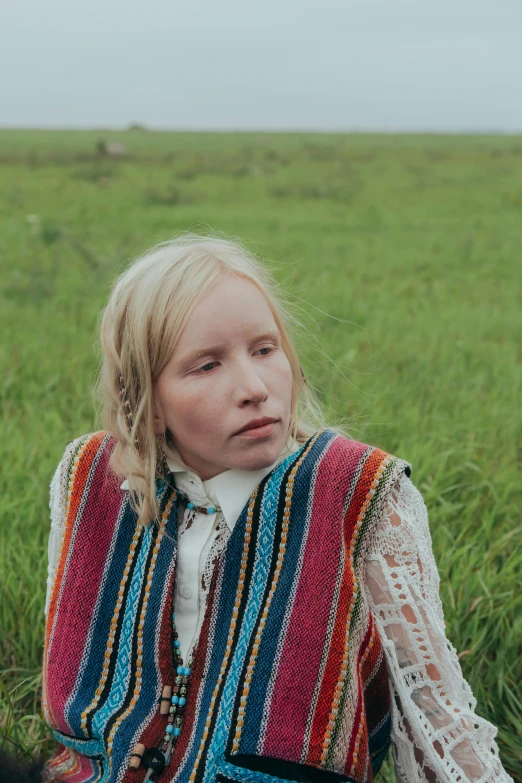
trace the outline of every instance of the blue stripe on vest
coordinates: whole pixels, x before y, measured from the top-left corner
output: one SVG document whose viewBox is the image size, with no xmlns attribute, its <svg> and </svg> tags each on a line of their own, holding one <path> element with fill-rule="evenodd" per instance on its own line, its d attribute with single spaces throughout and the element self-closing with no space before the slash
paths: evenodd
<svg viewBox="0 0 522 783">
<path fill-rule="evenodd" d="M 67 717 L 73 733 L 80 737 L 84 734 L 81 725 L 81 716 L 91 703 L 95 688 L 94 683 L 99 683 L 103 670 L 104 656 L 108 633 L 117 600 L 120 583 L 129 551 L 136 524 L 136 515 L 124 498 L 126 506 L 117 530 L 115 543 L 103 577 L 103 586 L 98 593 L 93 622 L 89 631 L 89 640 L 93 639 L 98 646 L 103 639 L 102 645 L 97 649 L 93 649 L 88 641 L 85 648 L 79 675 L 73 692 L 74 696 L 67 708 Z"/>
<path fill-rule="evenodd" d="M 284 618 L 289 609 L 290 594 L 295 585 L 296 566 L 299 561 L 299 553 L 306 538 L 302 530 L 307 522 L 308 505 L 310 497 L 313 493 L 312 471 L 317 470 L 322 457 L 334 434 L 324 433 L 318 437 L 307 456 L 306 461 L 299 468 L 299 485 L 303 486 L 303 481 L 308 488 L 308 492 L 294 492 L 285 557 L 267 619 L 270 629 L 284 632 Z M 250 686 L 248 708 L 245 713 L 238 753 L 258 753 L 259 732 L 264 711 L 264 702 L 279 641 L 280 633 L 263 633 Z"/>
<path fill-rule="evenodd" d="M 259 522 L 259 539 L 251 579 L 245 587 L 249 592 L 243 620 L 239 629 L 239 635 L 221 698 L 214 731 L 208 751 L 204 782 L 214 780 L 217 772 L 216 764 L 223 761 L 223 754 L 230 727 L 233 706 L 239 677 L 241 673 L 249 640 L 257 618 L 264 593 L 270 562 L 275 527 L 277 520 L 277 505 L 283 479 L 288 467 L 298 460 L 304 447 L 289 456 L 275 467 L 266 485 L 262 500 Z M 230 551 L 226 553 L 240 562 L 241 552 Z M 235 543 L 237 548 L 242 550 L 243 541 L 237 537 Z"/>
<path fill-rule="evenodd" d="M 95 714 L 92 723 L 94 733 L 98 736 L 102 736 L 106 725 L 111 716 L 118 710 L 125 695 L 130 674 L 131 662 L 131 646 L 136 623 L 136 614 L 145 574 L 145 566 L 151 543 L 152 529 L 150 526 L 144 529 L 142 544 L 132 577 L 129 593 L 124 608 L 124 615 L 114 675 L 111 686 L 109 695 L 105 702 Z"/>
<path fill-rule="evenodd" d="M 149 594 L 143 629 L 143 637 L 142 680 L 140 692 L 136 704 L 120 725 L 114 737 L 112 760 L 112 767 L 117 770 L 124 766 L 126 754 L 135 741 L 136 726 L 142 726 L 148 716 L 157 712 L 158 706 L 156 696 L 159 692 L 163 683 L 159 682 L 160 672 L 157 665 L 155 653 L 160 627 L 165 582 L 168 578 L 169 568 L 172 566 L 177 548 L 177 524 L 178 506 L 174 502 L 165 527 L 165 531 L 159 547 Z M 167 604 L 172 599 L 168 595 Z M 147 644 L 148 639 L 151 643 Z"/>
</svg>

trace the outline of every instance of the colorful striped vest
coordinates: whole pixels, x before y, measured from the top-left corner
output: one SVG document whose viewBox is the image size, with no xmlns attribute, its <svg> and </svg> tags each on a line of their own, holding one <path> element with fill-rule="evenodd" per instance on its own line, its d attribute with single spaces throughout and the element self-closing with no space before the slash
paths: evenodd
<svg viewBox="0 0 522 783">
<path fill-rule="evenodd" d="M 157 779 L 162 783 L 276 783 L 280 781 L 371 782 L 386 755 L 390 740 L 390 690 L 383 652 L 363 588 L 364 552 L 392 485 L 404 470 L 410 476 L 410 464 L 373 446 L 353 441 L 327 428 L 317 432 L 279 464 L 256 486 L 216 562 L 187 690 L 183 723 L 169 762 Z M 178 510 L 184 510 L 171 478 L 156 481 L 162 516 L 161 525 L 141 526 L 118 479 L 107 466 L 115 441 L 103 431 L 78 438 L 68 469 L 64 536 L 47 619 L 43 671 L 43 715 L 59 743 L 53 757 L 46 763 L 43 780 L 49 783 L 142 783 L 148 768 L 129 769 L 129 759 L 137 743 L 156 748 L 165 731 L 166 719 L 159 706 L 164 685 L 175 683 L 172 625 Z"/>
</svg>

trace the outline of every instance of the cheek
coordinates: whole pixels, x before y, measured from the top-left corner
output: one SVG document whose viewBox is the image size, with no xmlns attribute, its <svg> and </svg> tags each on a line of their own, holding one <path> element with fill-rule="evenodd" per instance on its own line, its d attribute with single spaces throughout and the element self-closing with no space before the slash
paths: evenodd
<svg viewBox="0 0 522 783">
<path fill-rule="evenodd" d="M 292 393 L 292 389 L 293 381 L 291 368 L 287 358 L 284 355 L 278 368 L 276 393 L 280 400 L 286 404 L 290 405 Z"/>
<path fill-rule="evenodd" d="M 286 356 L 284 356 L 282 360 L 281 369 L 280 371 L 281 377 L 285 384 L 288 388 L 289 394 L 291 393 L 292 379 L 292 372 L 290 364 Z"/>
<path fill-rule="evenodd" d="M 157 386 L 157 397 L 160 403 L 163 414 L 167 421 L 172 421 L 174 415 L 185 415 L 185 410 L 188 406 L 187 396 L 172 380 L 167 377 L 159 378 Z"/>
<path fill-rule="evenodd" d="M 171 387 L 164 390 L 163 398 L 164 402 L 163 407 L 164 414 L 167 420 L 170 419 L 175 421 L 178 427 L 182 421 L 185 428 L 190 429 L 196 426 L 206 426 L 206 417 L 211 418 L 213 410 L 213 406 L 212 395 L 205 391 L 202 387 L 198 390 L 194 387 L 190 389 L 179 390 Z"/>
</svg>

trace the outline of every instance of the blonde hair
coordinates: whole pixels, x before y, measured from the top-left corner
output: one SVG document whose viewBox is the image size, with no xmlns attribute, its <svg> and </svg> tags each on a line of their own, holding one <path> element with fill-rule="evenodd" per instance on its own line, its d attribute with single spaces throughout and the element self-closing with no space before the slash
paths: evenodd
<svg viewBox="0 0 522 783">
<path fill-rule="evenodd" d="M 169 360 L 179 337 L 193 309 L 202 296 L 226 273 L 248 279 L 260 289 L 270 307 L 281 336 L 282 347 L 291 367 L 293 385 L 287 447 L 294 439 L 301 445 L 319 429 L 326 427 L 323 409 L 315 393 L 306 380 L 294 344 L 293 329 L 302 325 L 292 313 L 279 287 L 264 264 L 237 239 L 232 240 L 214 232 L 206 236 L 186 232 L 157 245 L 136 259 L 114 282 L 107 305 L 100 315 L 99 331 L 102 354 L 101 368 L 94 392 L 100 403 L 103 428 L 117 441 L 108 466 L 118 475 L 128 478 L 131 504 L 144 525 L 159 521 L 159 507 L 156 495 L 156 478 L 160 473 L 158 441 L 153 427 L 153 384 Z M 341 427 L 329 427 L 346 435 Z"/>
</svg>

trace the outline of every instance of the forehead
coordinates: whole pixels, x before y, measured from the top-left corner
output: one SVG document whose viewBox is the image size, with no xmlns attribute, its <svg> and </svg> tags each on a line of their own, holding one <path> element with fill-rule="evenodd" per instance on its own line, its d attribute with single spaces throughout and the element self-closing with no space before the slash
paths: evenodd
<svg viewBox="0 0 522 783">
<path fill-rule="evenodd" d="M 171 354 L 171 359 L 184 363 L 210 350 L 223 350 L 237 342 L 252 341 L 262 336 L 270 337 L 275 340 L 280 336 L 276 320 L 264 295 L 256 285 L 248 280 L 231 276 L 224 276 L 201 297 L 190 314 Z"/>
<path fill-rule="evenodd" d="M 252 281 L 230 275 L 226 275 L 215 283 L 199 300 L 190 314 L 180 337 L 180 342 L 194 338 L 199 339 L 203 336 L 214 339 L 222 339 L 237 333 L 254 333 L 260 330 L 277 329 L 276 321 L 269 304 L 262 291 Z"/>
</svg>

